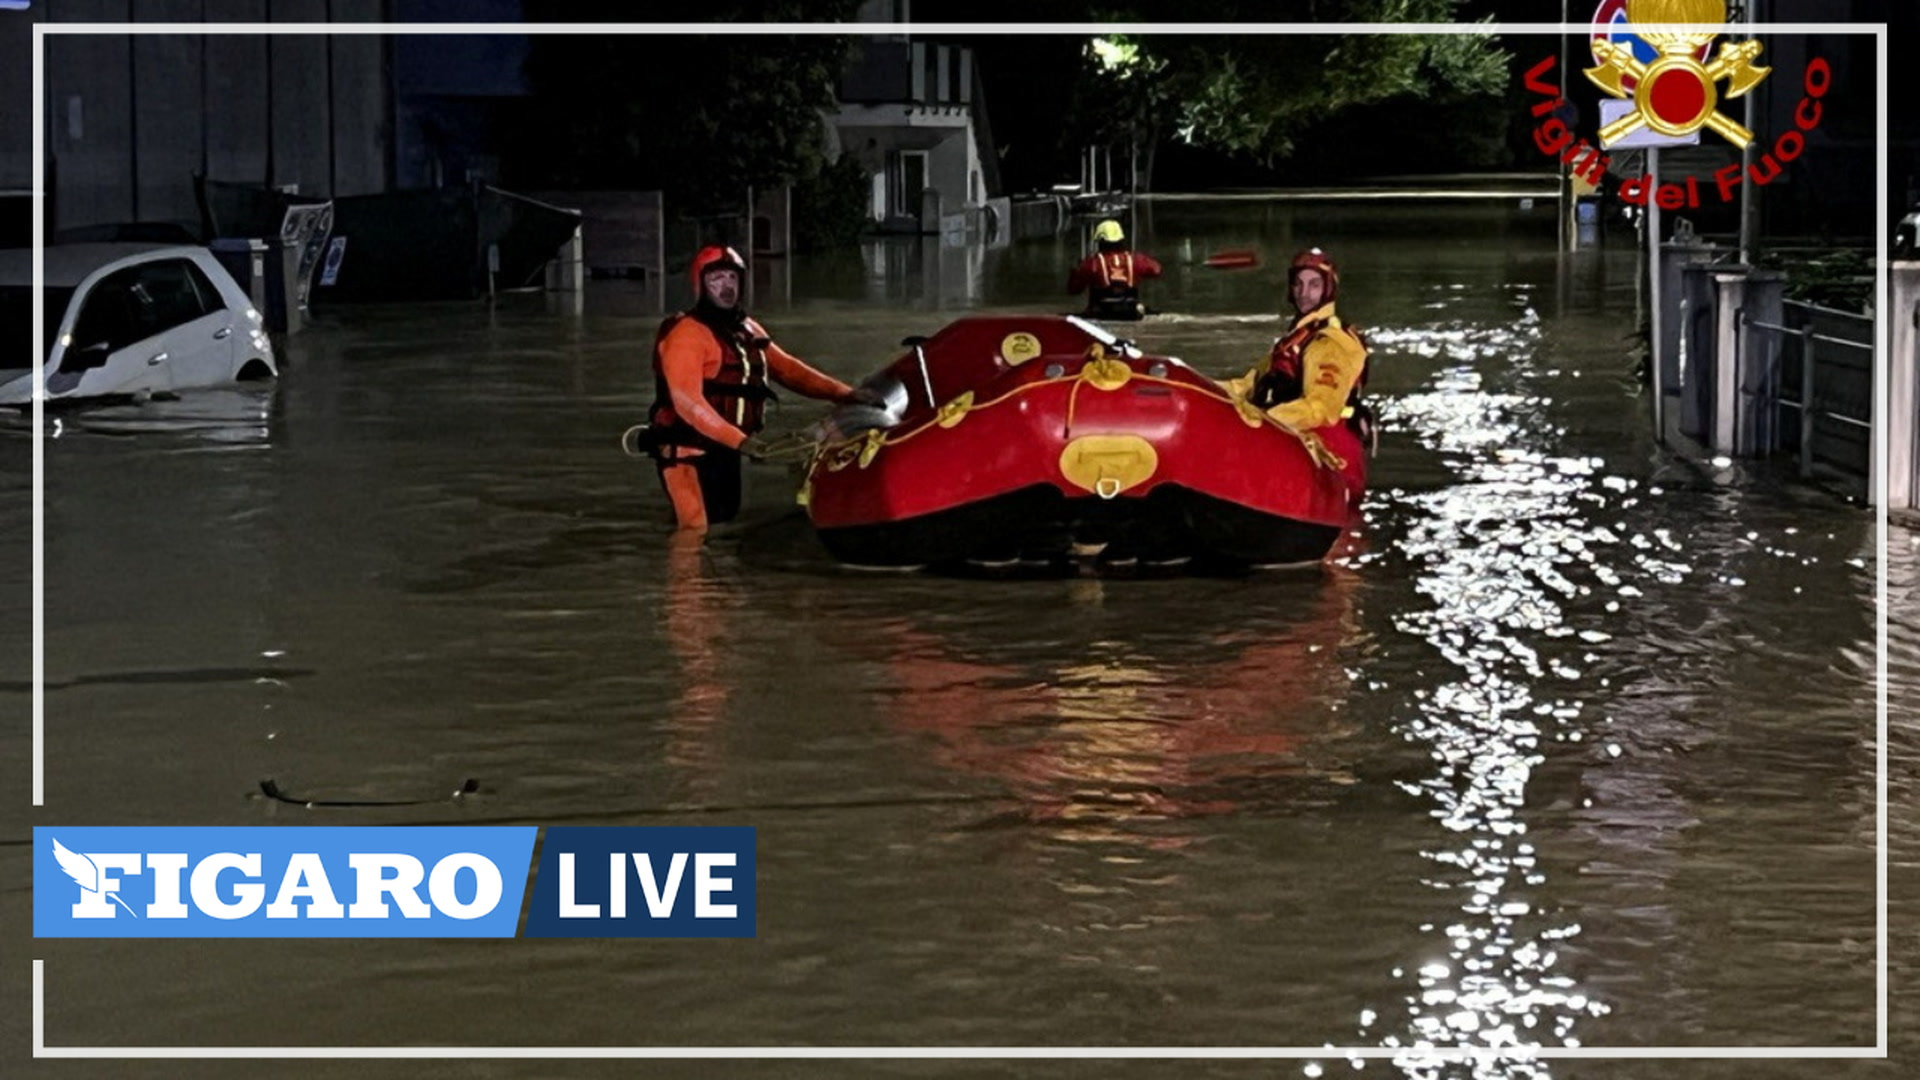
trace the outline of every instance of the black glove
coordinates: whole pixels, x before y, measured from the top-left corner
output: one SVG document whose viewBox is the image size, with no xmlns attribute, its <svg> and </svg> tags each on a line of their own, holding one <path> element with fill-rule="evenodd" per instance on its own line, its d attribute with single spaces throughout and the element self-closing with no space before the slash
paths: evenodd
<svg viewBox="0 0 1920 1080">
<path fill-rule="evenodd" d="M 766 460 L 767 448 L 765 441 L 754 435 L 748 435 L 736 449 L 738 453 L 749 461 L 760 462 Z"/>
<path fill-rule="evenodd" d="M 887 395 L 880 391 L 867 387 L 854 387 L 845 399 L 845 404 L 860 405 L 883 409 L 888 408 L 888 400 Z"/>
</svg>

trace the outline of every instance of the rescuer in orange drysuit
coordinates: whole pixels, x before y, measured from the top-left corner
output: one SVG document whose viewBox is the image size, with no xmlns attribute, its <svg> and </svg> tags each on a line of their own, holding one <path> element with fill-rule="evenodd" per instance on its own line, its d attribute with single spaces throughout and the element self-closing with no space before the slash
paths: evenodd
<svg viewBox="0 0 1920 1080">
<path fill-rule="evenodd" d="M 746 265 L 732 247 L 710 246 L 699 250 L 689 270 L 697 302 L 689 309 L 666 318 L 657 333 L 652 362 L 656 393 L 641 443 L 654 458 L 680 530 L 698 530 L 734 518 L 741 503 L 741 457 L 760 460 L 765 450 L 757 434 L 763 427 L 766 402 L 773 398 L 769 380 L 808 397 L 840 403 L 879 403 L 871 392 L 851 387 L 815 369 L 772 342 L 764 329 L 739 306 Z"/>
</svg>

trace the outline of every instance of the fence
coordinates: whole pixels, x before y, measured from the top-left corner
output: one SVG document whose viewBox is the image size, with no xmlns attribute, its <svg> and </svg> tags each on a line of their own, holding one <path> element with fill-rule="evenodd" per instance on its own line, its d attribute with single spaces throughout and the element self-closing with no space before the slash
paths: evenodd
<svg viewBox="0 0 1920 1080">
<path fill-rule="evenodd" d="M 1070 218 L 1070 204 L 1064 196 L 1041 196 L 1016 200 L 1010 202 L 1011 236 L 1016 240 L 1055 235 L 1064 229 Z"/>
<path fill-rule="evenodd" d="M 1745 307 L 1739 311 L 1738 349 L 1747 352 L 1753 369 L 1766 373 L 1764 399 L 1773 405 L 1766 413 L 1759 448 L 1763 453 L 1793 452 L 1797 455 L 1800 475 L 1840 481 L 1862 498 L 1870 497 L 1873 481 L 1873 319 L 1791 300 L 1781 303 L 1781 322 L 1751 317 Z"/>
</svg>

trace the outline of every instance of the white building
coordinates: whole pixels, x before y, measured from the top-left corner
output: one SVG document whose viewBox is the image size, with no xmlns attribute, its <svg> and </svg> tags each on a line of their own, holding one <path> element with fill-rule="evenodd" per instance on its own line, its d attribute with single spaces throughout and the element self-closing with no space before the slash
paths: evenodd
<svg viewBox="0 0 1920 1080">
<path fill-rule="evenodd" d="M 852 155 L 866 167 L 872 182 L 869 215 L 881 230 L 908 233 L 940 233 L 975 227 L 998 186 L 998 170 L 971 48 L 917 39 L 906 33 L 884 33 L 862 39 L 839 84 L 839 109 L 831 119 L 841 152 Z M 859 21 L 904 24 L 910 17 L 910 0 L 866 0 Z"/>
</svg>

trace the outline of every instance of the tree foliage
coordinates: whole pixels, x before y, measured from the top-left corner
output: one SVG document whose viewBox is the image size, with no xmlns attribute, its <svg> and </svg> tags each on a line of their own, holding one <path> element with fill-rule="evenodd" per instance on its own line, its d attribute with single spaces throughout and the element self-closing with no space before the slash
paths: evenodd
<svg viewBox="0 0 1920 1080">
<path fill-rule="evenodd" d="M 516 137 L 511 169 L 530 185 L 567 188 L 660 189 L 678 207 L 698 211 L 739 208 L 745 188 L 809 180 L 826 164 L 830 143 L 821 110 L 830 110 L 852 40 L 835 35 L 536 35 L 531 43 L 526 75 L 536 105 Z M 755 21 L 845 19 L 855 12 L 859 0 L 718 0 L 698 4 L 677 0 L 638 5 L 587 0 L 526 0 L 528 21 Z"/>
<path fill-rule="evenodd" d="M 793 194 L 793 238 L 797 251 L 808 253 L 852 246 L 858 242 L 868 226 L 869 178 L 863 165 L 852 154 L 847 154 L 796 184 Z"/>
<path fill-rule="evenodd" d="M 1082 79 L 1080 129 L 1107 137 L 1169 137 L 1192 145 L 1247 155 L 1267 163 L 1287 157 L 1305 132 L 1352 109 L 1397 100 L 1430 105 L 1501 95 L 1507 83 L 1507 56 L 1489 35 L 1149 35 L 1112 37 L 1088 45 Z M 1258 20 L 1374 23 L 1454 21 L 1460 0 L 1283 0 L 1258 5 L 1224 0 L 1137 0 L 1100 16 L 1116 22 Z"/>
</svg>

